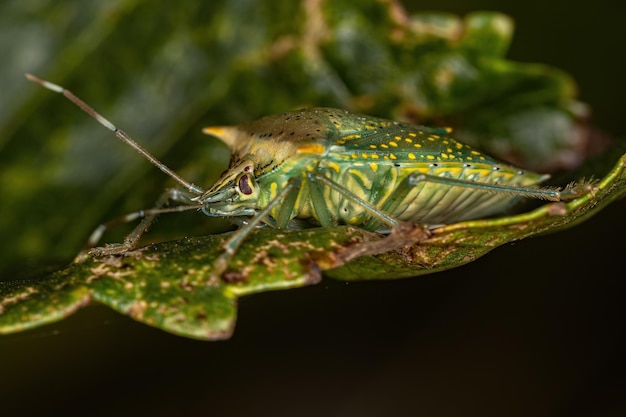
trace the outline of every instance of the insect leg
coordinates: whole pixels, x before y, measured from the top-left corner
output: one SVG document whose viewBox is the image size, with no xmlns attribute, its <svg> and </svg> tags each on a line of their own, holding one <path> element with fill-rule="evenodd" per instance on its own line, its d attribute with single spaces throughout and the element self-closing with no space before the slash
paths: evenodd
<svg viewBox="0 0 626 417">
<path fill-rule="evenodd" d="M 315 181 L 311 173 L 307 173 L 307 183 L 312 204 L 317 217 L 317 219 L 322 227 L 328 227 L 337 224 L 333 220 L 329 209 L 324 197 L 320 182 Z"/>
<path fill-rule="evenodd" d="M 220 274 L 226 270 L 228 263 L 246 237 L 253 231 L 256 226 L 269 216 L 274 208 L 278 205 L 282 203 L 278 218 L 287 218 L 285 225 L 289 221 L 288 216 L 292 215 L 297 196 L 300 191 L 299 186 L 302 182 L 300 178 L 291 178 L 287 183 L 270 203 L 250 219 L 250 221 L 234 233 L 223 245 L 224 251 L 215 262 L 215 273 Z"/>
<path fill-rule="evenodd" d="M 392 217 L 383 209 L 378 208 L 363 200 L 351 192 L 322 174 L 315 172 L 309 172 L 307 177 L 311 183 L 315 180 L 328 186 L 360 205 L 373 216 L 372 223 L 376 227 L 368 230 L 375 230 L 382 223 L 392 228 L 391 233 L 381 240 L 359 243 L 336 255 L 337 267 L 351 260 L 361 256 L 378 254 L 413 245 L 430 237 L 430 232 L 427 227 L 407 222 L 400 222 Z M 318 215 L 325 210 L 329 215 L 327 205 L 321 196 L 317 197 L 311 192 L 311 200 Z M 402 195 L 406 195 L 409 189 L 394 192 L 398 195 L 398 199 L 402 201 Z"/>
<path fill-rule="evenodd" d="M 326 185 L 361 206 L 373 216 L 380 220 L 384 224 L 391 227 L 397 226 L 399 222 L 395 219 L 379 209 L 359 197 L 347 189 L 321 173 L 313 171 L 308 173 L 309 182 L 316 180 Z M 317 202 L 312 198 L 314 204 L 321 207 L 322 206 L 326 207 L 326 203 L 322 200 Z"/>
<path fill-rule="evenodd" d="M 364 242 L 355 245 L 335 255 L 335 267 L 340 266 L 356 258 L 367 255 L 375 255 L 415 245 L 429 238 L 432 235 L 428 227 L 418 224 L 406 222 L 400 223 L 391 230 L 390 234 L 379 240 Z"/>
<path fill-rule="evenodd" d="M 307 185 L 299 178 L 294 178 L 292 180 L 294 188 L 287 192 L 284 198 L 275 221 L 275 227 L 279 229 L 283 229 L 287 227 L 289 223 L 293 218 L 298 195 L 302 192 L 307 192 L 302 188 Z M 292 186 L 288 182 L 288 186 Z"/>
<path fill-rule="evenodd" d="M 559 188 L 541 187 L 524 187 L 512 185 L 506 185 L 473 181 L 448 177 L 442 177 L 419 173 L 412 173 L 398 186 L 411 188 L 421 182 L 428 182 L 451 186 L 455 186 L 474 189 L 485 192 L 510 194 L 522 197 L 539 199 L 553 201 L 560 201 L 566 198 L 568 199 L 573 198 L 573 193 L 563 193 Z"/>
<path fill-rule="evenodd" d="M 134 248 L 137 244 L 141 236 L 149 227 L 157 215 L 165 213 L 176 212 L 180 212 L 195 209 L 201 209 L 202 205 L 195 202 L 192 199 L 195 195 L 176 189 L 167 189 L 159 198 L 152 209 L 137 211 L 112 220 L 100 225 L 93 231 L 88 240 L 86 247 L 90 255 L 99 256 L 108 255 L 125 252 Z M 100 240 L 104 232 L 114 226 L 125 223 L 131 222 L 138 219 L 143 219 L 124 240 L 121 244 L 110 244 L 103 247 L 93 248 Z M 171 201 L 181 203 L 181 205 L 172 207 L 164 207 Z"/>
</svg>

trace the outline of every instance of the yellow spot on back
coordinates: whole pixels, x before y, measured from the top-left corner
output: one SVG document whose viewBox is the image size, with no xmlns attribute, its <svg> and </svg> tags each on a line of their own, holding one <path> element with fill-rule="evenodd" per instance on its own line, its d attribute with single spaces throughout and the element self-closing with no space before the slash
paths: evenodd
<svg viewBox="0 0 626 417">
<path fill-rule="evenodd" d="M 396 143 L 397 142 L 391 141 L 390 140 L 389 145 L 393 147 L 397 147 L 399 145 Z"/>
<path fill-rule="evenodd" d="M 375 172 L 377 172 L 378 168 L 378 164 L 374 163 L 370 163 L 369 165 L 371 169 Z"/>
<path fill-rule="evenodd" d="M 300 146 L 297 149 L 297 153 L 302 154 L 321 154 L 324 152 L 325 148 L 323 145 L 319 144 L 308 144 Z"/>
<path fill-rule="evenodd" d="M 413 153 L 408 153 L 408 158 L 413 160 L 417 158 L 416 157 Z"/>
<path fill-rule="evenodd" d="M 368 146 L 372 149 L 377 149 L 377 146 L 372 144 L 373 145 L 370 145 Z"/>
<path fill-rule="evenodd" d="M 413 145 L 415 146 L 413 147 L 417 148 L 421 148 L 423 146 L 421 144 L 417 143 Z"/>
<path fill-rule="evenodd" d="M 436 158 L 434 156 L 429 154 L 430 155 L 425 156 L 428 158 L 426 159 L 433 160 Z"/>
<path fill-rule="evenodd" d="M 410 138 L 405 138 L 405 142 L 409 143 L 413 143 L 412 139 Z"/>
<path fill-rule="evenodd" d="M 390 154 L 389 157 L 393 160 L 397 159 L 396 155 L 392 154 Z"/>
<path fill-rule="evenodd" d="M 418 136 L 417 135 L 416 133 L 412 132 L 411 133 L 410 131 L 409 136 L 414 137 Z"/>
<path fill-rule="evenodd" d="M 327 166 L 332 169 L 338 173 L 340 172 L 340 168 L 339 164 L 333 162 L 329 162 L 328 161 Z"/>
<path fill-rule="evenodd" d="M 387 149 L 388 147 L 389 146 L 385 144 L 381 144 L 381 147 Z"/>
</svg>

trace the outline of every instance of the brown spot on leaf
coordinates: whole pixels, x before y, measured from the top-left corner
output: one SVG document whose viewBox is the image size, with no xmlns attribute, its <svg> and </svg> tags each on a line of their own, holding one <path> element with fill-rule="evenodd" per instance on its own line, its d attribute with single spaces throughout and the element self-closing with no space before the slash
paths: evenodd
<svg viewBox="0 0 626 417">
<path fill-rule="evenodd" d="M 128 313 L 131 317 L 136 318 L 142 318 L 145 311 L 147 307 L 147 303 L 145 301 L 141 300 L 137 302 L 131 305 L 132 306 L 128 309 Z"/>
<path fill-rule="evenodd" d="M 322 275 L 321 270 L 319 266 L 312 257 L 306 257 L 301 261 L 306 271 L 306 283 L 310 285 L 318 284 L 322 280 Z"/>
<path fill-rule="evenodd" d="M 551 216 L 563 216 L 567 214 L 567 207 L 565 203 L 563 202 L 557 202 L 548 205 L 548 215 Z"/>
<path fill-rule="evenodd" d="M 227 270 L 221 274 L 221 277 L 224 282 L 228 284 L 233 284 L 245 282 L 248 280 L 248 275 L 240 270 Z"/>
<path fill-rule="evenodd" d="M 185 278 L 181 280 L 179 285 L 181 289 L 185 290 L 186 291 L 192 291 L 194 288 L 193 284 Z"/>
<path fill-rule="evenodd" d="M 29 299 L 32 296 L 40 292 L 37 288 L 29 286 L 24 288 L 21 292 L 17 293 L 12 296 L 8 297 L 4 297 L 0 302 L 0 314 L 2 314 L 7 306 Z"/>
</svg>

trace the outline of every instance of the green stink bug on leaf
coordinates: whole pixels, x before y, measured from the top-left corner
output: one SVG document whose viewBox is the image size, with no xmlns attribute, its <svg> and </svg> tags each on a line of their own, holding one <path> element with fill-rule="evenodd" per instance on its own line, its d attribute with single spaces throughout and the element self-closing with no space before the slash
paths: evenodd
<svg viewBox="0 0 626 417">
<path fill-rule="evenodd" d="M 224 252 L 215 265 L 217 273 L 224 272 L 232 255 L 254 228 L 263 224 L 280 229 L 345 224 L 383 233 L 392 232 L 388 244 L 366 244 L 353 253 L 360 255 L 375 253 L 416 243 L 428 237 L 428 230 L 433 227 L 502 213 L 522 197 L 558 201 L 574 198 L 590 190 L 589 184 L 583 183 L 561 189 L 539 186 L 548 176 L 520 169 L 498 161 L 450 137 L 450 129 L 436 129 L 367 116 L 355 115 L 343 110 L 327 108 L 313 108 L 269 116 L 241 126 L 204 128 L 204 132 L 217 137 L 227 144 L 232 154 L 229 167 L 212 187 L 206 190 L 185 180 L 158 160 L 126 134 L 69 91 L 57 85 L 28 74 L 28 79 L 68 98 L 177 182 L 183 188 L 166 190 L 152 209 L 138 211 L 100 226 L 90 235 L 89 246 L 96 246 L 104 232 L 114 224 L 143 219 L 122 243 L 89 249 L 88 253 L 95 256 L 123 253 L 136 247 L 141 236 L 158 214 L 200 209 L 207 216 L 226 217 L 242 227 L 223 245 Z M 406 227 L 417 224 L 421 227 Z"/>
</svg>

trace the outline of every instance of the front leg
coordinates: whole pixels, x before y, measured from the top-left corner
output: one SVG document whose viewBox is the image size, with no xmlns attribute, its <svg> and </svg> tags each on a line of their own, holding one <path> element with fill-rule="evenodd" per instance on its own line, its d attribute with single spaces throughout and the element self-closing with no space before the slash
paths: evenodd
<svg viewBox="0 0 626 417">
<path fill-rule="evenodd" d="M 87 255 L 98 257 L 103 256 L 123 253 L 133 249 L 136 247 L 142 234 L 150 227 L 157 215 L 165 213 L 178 212 L 195 209 L 201 209 L 202 205 L 194 201 L 195 194 L 190 193 L 176 189 L 167 189 L 159 198 L 152 209 L 142 210 L 128 214 L 99 225 L 92 233 L 87 241 L 86 248 L 78 255 L 77 259 L 82 259 Z M 115 226 L 137 220 L 138 219 L 143 219 L 124 240 L 123 242 L 114 244 L 108 244 L 99 247 L 95 247 L 101 239 L 104 232 Z M 164 207 L 171 202 L 176 202 L 181 204 L 173 207 Z"/>
</svg>

